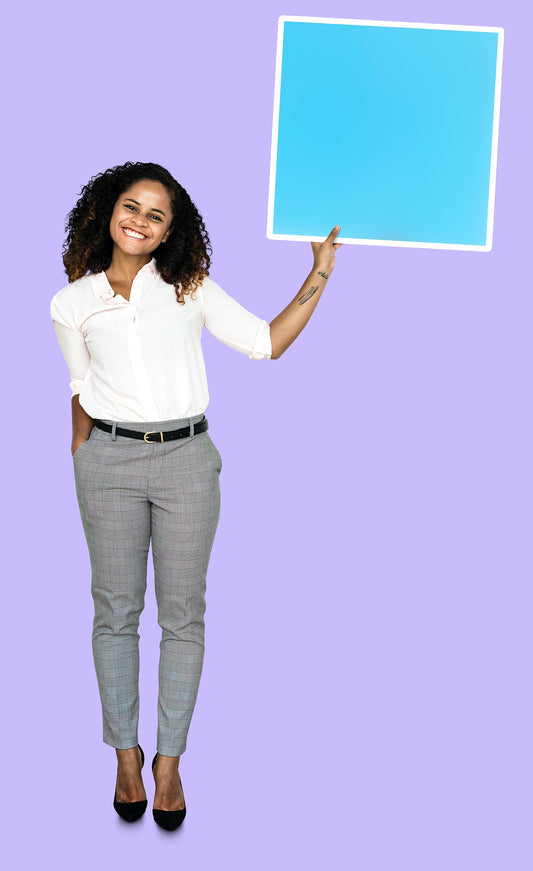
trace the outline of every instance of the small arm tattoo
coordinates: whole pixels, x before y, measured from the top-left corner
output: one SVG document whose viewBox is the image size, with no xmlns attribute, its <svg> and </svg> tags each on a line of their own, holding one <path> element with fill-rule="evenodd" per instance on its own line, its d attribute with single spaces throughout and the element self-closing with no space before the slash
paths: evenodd
<svg viewBox="0 0 533 871">
<path fill-rule="evenodd" d="M 315 293 L 319 288 L 319 286 L 312 286 L 308 291 L 299 298 L 299 304 L 302 305 L 310 299 Z"/>
<path fill-rule="evenodd" d="M 318 271 L 318 274 L 323 277 L 323 278 L 327 280 L 329 277 L 329 275 L 322 271 Z"/>
</svg>

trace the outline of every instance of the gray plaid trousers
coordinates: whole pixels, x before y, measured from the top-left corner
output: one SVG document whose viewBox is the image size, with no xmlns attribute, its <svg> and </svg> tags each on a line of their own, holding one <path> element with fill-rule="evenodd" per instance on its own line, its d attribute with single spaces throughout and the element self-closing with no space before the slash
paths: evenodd
<svg viewBox="0 0 533 871">
<path fill-rule="evenodd" d="M 160 648 L 157 749 L 162 755 L 177 756 L 185 751 L 187 735 L 197 695 L 203 661 L 206 574 L 220 510 L 219 476 L 222 461 L 207 432 L 171 442 L 152 444 L 93 428 L 89 439 L 76 450 L 73 460 L 78 501 L 91 561 L 94 606 L 93 651 L 103 715 L 103 740 L 115 748 L 127 749 L 138 744 L 139 695 L 138 690 L 139 658 L 138 622 L 144 605 L 148 551 L 151 539 L 159 623 L 162 631 Z M 202 419 L 202 414 L 189 419 L 157 422 L 122 422 L 118 425 L 141 432 L 178 429 Z"/>
</svg>

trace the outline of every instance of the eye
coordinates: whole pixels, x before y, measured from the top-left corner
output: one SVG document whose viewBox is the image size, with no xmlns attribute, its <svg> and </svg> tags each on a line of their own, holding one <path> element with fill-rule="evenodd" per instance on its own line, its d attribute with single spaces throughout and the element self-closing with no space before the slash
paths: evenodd
<svg viewBox="0 0 533 871">
<path fill-rule="evenodd" d="M 124 206 L 129 209 L 133 211 L 137 211 L 136 207 L 131 204 L 127 203 L 125 203 Z"/>
<path fill-rule="evenodd" d="M 161 222 L 162 220 L 160 216 L 156 215 L 151 215 L 148 217 L 150 217 L 155 220 Z"/>
</svg>

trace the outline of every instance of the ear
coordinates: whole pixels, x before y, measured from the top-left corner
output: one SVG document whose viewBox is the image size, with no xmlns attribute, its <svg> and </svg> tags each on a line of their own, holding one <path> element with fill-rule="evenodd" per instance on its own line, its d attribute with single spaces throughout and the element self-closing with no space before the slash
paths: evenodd
<svg viewBox="0 0 533 871">
<path fill-rule="evenodd" d="M 171 233 L 173 228 L 171 227 L 170 227 L 163 237 L 161 241 L 162 243 L 166 242 L 168 238 Z"/>
</svg>

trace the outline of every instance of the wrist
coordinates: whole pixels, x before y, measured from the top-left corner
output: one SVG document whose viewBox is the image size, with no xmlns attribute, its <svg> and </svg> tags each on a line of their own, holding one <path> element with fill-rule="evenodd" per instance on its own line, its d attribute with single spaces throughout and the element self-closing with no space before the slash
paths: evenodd
<svg viewBox="0 0 533 871">
<path fill-rule="evenodd" d="M 91 426 L 89 429 L 81 431 L 77 430 L 72 433 L 72 441 L 71 439 L 72 448 L 79 446 L 83 442 L 88 440 L 92 429 Z"/>
<path fill-rule="evenodd" d="M 73 456 L 76 451 L 87 439 L 83 438 L 79 438 L 77 439 L 73 439 L 71 445 L 71 453 Z"/>
</svg>

